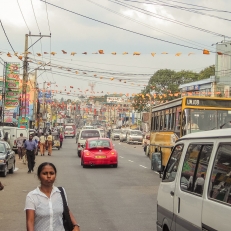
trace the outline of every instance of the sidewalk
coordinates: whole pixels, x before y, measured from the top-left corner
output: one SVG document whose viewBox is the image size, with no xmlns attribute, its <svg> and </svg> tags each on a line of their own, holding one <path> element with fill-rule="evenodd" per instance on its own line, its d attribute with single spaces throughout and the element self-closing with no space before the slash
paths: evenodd
<svg viewBox="0 0 231 231">
<path fill-rule="evenodd" d="M 5 187 L 3 191 L 0 192 L 0 208 L 1 206 L 0 215 L 0 230 L 21 231 L 26 231 L 26 218 L 24 210 L 24 206 L 27 193 L 35 189 L 39 185 L 39 181 L 36 174 L 38 166 L 43 162 L 52 161 L 52 156 L 39 156 L 41 155 L 36 156 L 36 162 L 34 172 L 30 174 L 27 173 L 28 169 L 26 165 L 21 162 L 23 161 L 18 159 L 18 155 L 16 155 L 16 165 L 14 174 L 9 174 L 5 177 L 0 177 L 0 180 Z M 53 152 L 54 156 L 56 151 Z"/>
</svg>

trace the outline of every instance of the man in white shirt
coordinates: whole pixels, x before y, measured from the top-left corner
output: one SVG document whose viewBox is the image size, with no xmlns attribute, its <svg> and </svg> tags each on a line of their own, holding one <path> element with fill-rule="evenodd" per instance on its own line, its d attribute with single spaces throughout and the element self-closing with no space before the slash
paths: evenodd
<svg viewBox="0 0 231 231">
<path fill-rule="evenodd" d="M 41 156 L 44 156 L 46 147 L 46 138 L 43 133 L 42 134 L 39 139 L 40 143 L 40 150 Z"/>
</svg>

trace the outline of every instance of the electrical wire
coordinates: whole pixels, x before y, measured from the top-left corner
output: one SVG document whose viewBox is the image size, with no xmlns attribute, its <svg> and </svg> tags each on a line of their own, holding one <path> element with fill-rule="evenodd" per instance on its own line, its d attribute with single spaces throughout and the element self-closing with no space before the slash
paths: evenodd
<svg viewBox="0 0 231 231">
<path fill-rule="evenodd" d="M 151 4 L 156 5 L 160 5 L 162 6 L 174 8 L 187 11 L 190 12 L 202 15 L 215 18 L 222 20 L 229 21 L 231 21 L 230 19 L 224 18 L 218 16 L 205 13 L 198 11 L 197 10 L 199 9 L 197 9 L 182 7 L 175 5 L 171 5 L 162 1 L 159 0 L 157 2 L 155 1 L 145 0 L 147 1 L 144 3 L 149 4 L 146 2 L 149 2 Z M 123 1 L 128 1 L 132 2 L 129 0 L 125 0 Z M 133 2 L 135 2 L 134 0 Z M 162 5 L 161 3 L 162 2 Z"/>
<path fill-rule="evenodd" d="M 83 17 L 94 21 L 105 25 L 119 29 L 124 31 L 129 32 L 133 34 L 139 35 L 144 37 L 153 39 L 159 41 L 167 43 L 174 45 L 181 46 L 181 47 L 190 48 L 190 49 L 202 51 L 202 49 L 195 47 L 184 45 L 179 43 L 173 42 L 166 40 L 151 36 L 134 31 L 124 28 L 117 26 L 114 25 L 109 23 L 86 16 L 73 11 L 67 9 L 51 3 L 46 3 L 55 7 L 70 13 Z M 40 1 L 45 2 L 44 0 L 40 0 Z"/>
<path fill-rule="evenodd" d="M 7 40 L 14 53 L 16 53 L 7 35 L 1 20 L 0 21 L 1 25 L 6 38 L 7 38 Z"/>
<path fill-rule="evenodd" d="M 209 7 L 206 7 L 193 4 L 186 3 L 172 0 L 169 1 L 179 3 L 181 3 L 179 4 L 192 6 L 201 7 L 205 9 L 205 10 L 209 10 L 218 12 L 227 13 L 231 13 L 230 11 L 221 10 Z"/>
<path fill-rule="evenodd" d="M 104 9 L 117 15 L 127 19 L 136 23 L 143 26 L 153 30 L 177 39 L 181 41 L 183 41 L 193 45 L 198 45 L 204 48 L 205 47 L 210 47 L 210 46 L 200 43 L 194 41 L 183 37 L 179 36 L 173 34 L 157 28 L 142 22 L 138 20 L 136 20 L 128 16 L 126 16 L 113 10 L 109 8 L 105 7 L 102 5 L 90 0 L 85 0 L 93 4 L 98 6 L 99 7 Z"/>
<path fill-rule="evenodd" d="M 214 35 L 221 37 L 224 37 L 231 38 L 231 37 L 211 31 L 198 27 L 176 20 L 166 17 L 163 16 L 152 12 L 135 6 L 125 3 L 122 2 L 117 0 L 116 1 L 110 0 L 108 0 L 108 1 L 116 4 L 136 11 L 152 17 L 167 21 L 183 26 L 188 28 L 197 30 Z"/>
</svg>

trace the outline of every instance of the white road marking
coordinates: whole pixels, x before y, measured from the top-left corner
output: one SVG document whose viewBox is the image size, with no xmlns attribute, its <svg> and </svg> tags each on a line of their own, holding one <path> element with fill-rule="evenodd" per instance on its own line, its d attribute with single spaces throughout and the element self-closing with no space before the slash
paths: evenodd
<svg viewBox="0 0 231 231">
<path fill-rule="evenodd" d="M 127 161 L 132 162 L 133 162 L 135 161 L 129 160 Z"/>
<path fill-rule="evenodd" d="M 148 168 L 142 165 L 139 165 L 141 167 L 146 168 Z"/>
<path fill-rule="evenodd" d="M 14 171 L 15 172 L 19 170 L 19 168 L 15 168 Z"/>
<path fill-rule="evenodd" d="M 121 156 L 120 156 L 120 158 L 125 158 Z"/>
</svg>

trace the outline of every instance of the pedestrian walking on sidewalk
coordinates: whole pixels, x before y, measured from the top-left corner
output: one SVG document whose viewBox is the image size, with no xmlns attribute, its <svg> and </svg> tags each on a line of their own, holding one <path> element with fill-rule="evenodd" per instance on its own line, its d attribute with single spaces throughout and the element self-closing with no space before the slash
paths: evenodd
<svg viewBox="0 0 231 231">
<path fill-rule="evenodd" d="M 26 217 L 26 221 L 27 231 L 51 231 L 49 230 L 58 231 L 65 231 L 63 221 L 63 212 L 65 215 L 65 220 L 69 220 L 70 228 L 66 230 L 80 231 L 79 226 L 72 213 L 69 209 L 66 202 L 67 200 L 65 189 L 61 187 L 57 188 L 54 184 L 56 179 L 57 171 L 55 166 L 51 163 L 46 162 L 41 164 L 38 168 L 37 173 L 38 178 L 40 181 L 40 185 L 34 190 L 28 193 L 25 204 Z"/>
<path fill-rule="evenodd" d="M 53 136 L 52 138 L 51 131 L 47 137 L 48 149 L 48 155 L 51 156 L 52 152 L 53 140 Z"/>
<path fill-rule="evenodd" d="M 60 142 L 60 148 L 62 148 L 63 139 L 64 139 L 62 134 L 61 132 L 59 136 Z"/>
<path fill-rule="evenodd" d="M 35 152 L 37 147 L 36 142 L 32 140 L 34 136 L 30 135 L 28 140 L 25 141 L 24 146 L 26 150 L 27 159 L 28 165 L 28 173 L 32 173 L 30 172 L 34 171 L 35 159 Z"/>
<path fill-rule="evenodd" d="M 25 139 L 27 138 L 23 137 L 23 133 L 19 134 L 21 135 L 16 139 L 17 149 L 18 147 L 18 153 L 19 159 L 22 159 L 23 158 L 23 154 L 24 144 L 23 143 L 24 139 Z"/>
<path fill-rule="evenodd" d="M 44 134 L 43 132 L 39 139 L 40 143 L 40 150 L 41 156 L 44 156 L 46 147 L 46 136 L 45 138 Z"/>
</svg>

